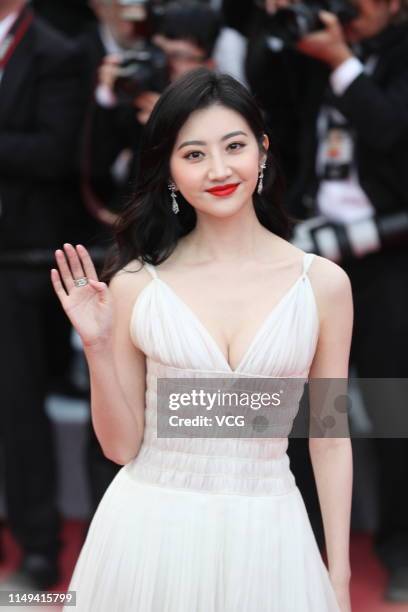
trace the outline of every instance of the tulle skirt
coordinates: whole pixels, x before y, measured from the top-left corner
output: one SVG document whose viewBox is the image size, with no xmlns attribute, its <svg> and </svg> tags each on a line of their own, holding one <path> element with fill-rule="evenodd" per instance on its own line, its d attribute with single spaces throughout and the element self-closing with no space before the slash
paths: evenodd
<svg viewBox="0 0 408 612">
<path fill-rule="evenodd" d="M 249 496 L 234 494 L 205 493 L 154 485 L 131 478 L 126 466 L 121 469 L 108 488 L 95 514 L 74 571 L 69 588 L 76 591 L 76 611 L 82 612 L 340 612 L 326 567 L 321 558 L 299 489 L 295 486 L 287 493 L 280 495 Z"/>
</svg>

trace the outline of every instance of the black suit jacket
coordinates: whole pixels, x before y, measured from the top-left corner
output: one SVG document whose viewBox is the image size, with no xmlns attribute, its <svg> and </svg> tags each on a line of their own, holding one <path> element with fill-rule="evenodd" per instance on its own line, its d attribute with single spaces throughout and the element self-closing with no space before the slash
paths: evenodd
<svg viewBox="0 0 408 612">
<path fill-rule="evenodd" d="M 70 237 L 65 234 L 75 207 L 69 187 L 74 175 L 78 136 L 83 108 L 83 95 L 81 91 L 81 58 L 77 47 L 36 17 L 7 64 L 0 85 L 0 250 L 23 250 L 31 248 L 54 248 Z"/>
<path fill-rule="evenodd" d="M 86 30 L 90 23 L 95 22 L 96 17 L 89 5 L 88 0 L 32 0 L 32 4 L 37 14 L 44 18 L 49 23 L 58 30 L 70 36 L 78 36 L 78 32 Z"/>
<path fill-rule="evenodd" d="M 356 133 L 356 160 L 360 182 L 377 212 L 381 214 L 395 211 L 408 210 L 408 24 L 400 26 L 391 26 L 375 39 L 366 42 L 366 52 L 378 54 L 378 61 L 372 75 L 362 74 L 353 81 L 342 96 L 331 96 L 330 103 L 346 116 Z M 323 64 L 294 52 L 272 53 L 264 44 L 263 51 L 256 52 L 261 61 L 256 64 L 253 57 L 249 59 L 250 83 L 272 118 L 272 122 L 281 127 L 280 137 L 284 148 L 291 150 L 292 177 L 288 193 L 288 202 L 291 212 L 300 217 L 306 217 L 316 212 L 315 198 L 318 185 L 315 168 L 317 142 L 316 133 L 317 116 L 329 84 L 329 69 Z M 264 70 L 262 82 L 259 74 Z M 285 134 L 290 136 L 285 141 Z"/>
<path fill-rule="evenodd" d="M 107 53 L 100 37 L 98 28 L 95 26 L 86 33 L 80 39 L 84 55 L 87 59 L 87 86 L 89 90 L 89 102 L 82 151 L 82 162 L 83 180 L 87 183 L 100 206 L 116 211 L 120 210 L 131 192 L 133 180 L 135 176 L 138 161 L 137 154 L 140 144 L 142 128 L 136 117 L 136 109 L 129 105 L 119 105 L 113 108 L 105 108 L 97 104 L 94 98 L 94 91 L 97 84 L 97 70 L 103 59 Z M 111 169 L 114 162 L 123 149 L 130 149 L 133 154 L 130 170 L 131 179 L 126 187 L 119 189 L 112 178 Z"/>
</svg>

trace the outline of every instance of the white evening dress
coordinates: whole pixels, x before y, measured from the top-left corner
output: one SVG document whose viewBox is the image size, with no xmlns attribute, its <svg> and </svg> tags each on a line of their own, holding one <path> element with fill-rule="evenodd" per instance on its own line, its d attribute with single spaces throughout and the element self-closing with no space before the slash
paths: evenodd
<svg viewBox="0 0 408 612">
<path fill-rule="evenodd" d="M 76 591 L 76 612 L 340 612 L 326 567 L 320 555 L 303 500 L 289 465 L 287 437 L 262 439 L 164 438 L 157 437 L 157 379 L 177 377 L 197 378 L 212 376 L 307 377 L 315 350 L 318 334 L 318 313 L 307 271 L 314 255 L 304 254 L 302 273 L 265 319 L 237 368 L 233 371 L 215 341 L 191 310 L 157 274 L 154 266 L 144 264 L 153 277 L 135 302 L 130 327 L 131 337 L 144 352 L 147 360 L 145 431 L 139 454 L 120 470 L 108 488 L 96 511 L 75 568 L 69 588 Z M 298 405 L 287 419 L 289 433 Z"/>
</svg>

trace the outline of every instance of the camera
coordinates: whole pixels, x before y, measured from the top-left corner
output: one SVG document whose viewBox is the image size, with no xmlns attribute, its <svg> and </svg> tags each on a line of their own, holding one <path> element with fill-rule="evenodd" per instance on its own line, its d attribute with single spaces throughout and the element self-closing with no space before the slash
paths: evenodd
<svg viewBox="0 0 408 612">
<path fill-rule="evenodd" d="M 293 46 L 298 41 L 306 35 L 324 28 L 319 16 L 319 12 L 323 10 L 327 11 L 336 15 L 340 22 L 344 24 L 358 16 L 358 9 L 347 0 L 321 0 L 315 1 L 313 0 L 309 2 L 301 2 L 285 8 L 280 9 L 274 14 L 267 17 L 267 28 L 270 36 L 281 42 L 282 46 Z"/>
<path fill-rule="evenodd" d="M 134 47 L 123 54 L 115 84 L 115 93 L 120 104 L 131 104 L 135 98 L 144 91 L 163 91 L 169 81 L 168 74 L 167 59 L 162 50 L 152 44 L 150 40 L 164 11 L 163 2 L 151 0 L 118 0 L 121 10 L 121 18 L 132 23 L 135 42 Z"/>
<path fill-rule="evenodd" d="M 405 210 L 384 215 L 361 219 L 350 224 L 337 223 L 322 216 L 313 217 L 297 224 L 294 228 L 291 240 L 292 244 L 307 252 L 313 252 L 338 263 L 360 258 L 372 253 L 393 248 L 397 248 L 407 244 L 408 238 L 408 214 Z"/>
<path fill-rule="evenodd" d="M 131 50 L 124 53 L 119 67 L 118 74 L 115 84 L 115 93 L 120 104 L 131 104 L 136 97 L 145 91 L 151 91 L 162 92 L 169 81 L 167 59 L 162 50 L 148 42 L 144 41 L 140 46 L 140 48 Z"/>
</svg>

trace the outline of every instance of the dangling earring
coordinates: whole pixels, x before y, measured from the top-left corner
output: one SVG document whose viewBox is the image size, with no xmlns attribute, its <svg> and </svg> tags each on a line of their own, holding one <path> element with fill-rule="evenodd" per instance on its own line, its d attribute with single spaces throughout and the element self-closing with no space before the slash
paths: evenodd
<svg viewBox="0 0 408 612">
<path fill-rule="evenodd" d="M 257 192 L 260 196 L 261 193 L 262 195 L 263 187 L 264 170 L 266 167 L 266 161 L 265 161 L 261 164 L 260 168 L 259 179 L 258 185 Z"/>
<path fill-rule="evenodd" d="M 179 206 L 177 201 L 177 197 L 175 192 L 176 190 L 176 186 L 171 180 L 168 184 L 168 189 L 169 189 L 171 193 L 172 205 L 172 210 L 174 214 L 180 213 L 179 212 Z"/>
</svg>

